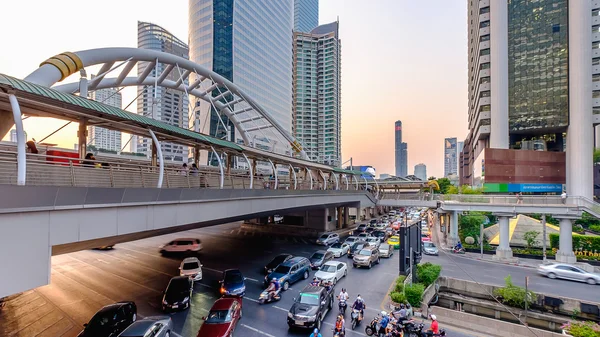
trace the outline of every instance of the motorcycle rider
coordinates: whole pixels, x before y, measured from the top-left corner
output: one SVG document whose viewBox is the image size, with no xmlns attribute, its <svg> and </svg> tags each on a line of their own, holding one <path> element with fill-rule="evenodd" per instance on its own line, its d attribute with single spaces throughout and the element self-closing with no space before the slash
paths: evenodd
<svg viewBox="0 0 600 337">
<path fill-rule="evenodd" d="M 321 283 L 315 276 L 310 284 L 312 286 L 320 286 L 321 284 Z"/>
<path fill-rule="evenodd" d="M 360 322 L 363 318 L 364 314 L 364 309 L 366 309 L 366 305 L 360 295 L 359 293 L 355 301 L 352 306 L 352 309 L 355 309 L 359 311 L 359 315 L 358 319 Z"/>
<path fill-rule="evenodd" d="M 323 336 L 319 333 L 319 329 L 317 328 L 316 327 L 309 337 L 321 337 Z"/>
<path fill-rule="evenodd" d="M 430 336 L 439 335 L 440 331 L 439 330 L 439 325 L 436 316 L 432 314 L 430 317 L 432 320 L 431 326 L 430 327 L 427 331 L 427 334 Z"/>
<path fill-rule="evenodd" d="M 339 304 L 339 308 L 340 308 L 347 305 L 347 301 L 349 298 L 349 294 L 347 293 L 345 288 L 342 288 L 342 289 L 339 295 L 338 296 Z"/>
<path fill-rule="evenodd" d="M 336 332 L 340 332 L 340 334 L 345 335 L 345 323 L 344 319 L 342 315 L 338 315 L 337 318 L 335 325 L 334 333 Z"/>
<path fill-rule="evenodd" d="M 267 289 L 269 296 L 269 300 L 270 300 L 274 299 L 275 295 L 276 295 L 280 288 L 280 286 L 279 282 L 277 278 L 273 278 Z"/>
<path fill-rule="evenodd" d="M 455 252 L 458 252 L 462 250 L 463 248 L 463 247 L 460 240 L 459 240 L 457 244 L 455 245 L 453 249 L 454 249 Z"/>
<path fill-rule="evenodd" d="M 388 333 L 387 329 L 389 322 L 389 317 L 387 313 L 388 312 L 382 311 L 381 314 L 382 317 L 379 323 L 380 325 L 379 335 L 380 334 L 388 335 L 386 334 Z"/>
</svg>

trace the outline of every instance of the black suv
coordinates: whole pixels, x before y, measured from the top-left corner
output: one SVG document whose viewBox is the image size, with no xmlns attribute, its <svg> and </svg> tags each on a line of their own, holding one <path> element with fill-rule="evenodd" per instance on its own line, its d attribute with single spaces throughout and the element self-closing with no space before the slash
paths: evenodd
<svg viewBox="0 0 600 337">
<path fill-rule="evenodd" d="M 87 324 L 84 324 L 84 330 L 79 333 L 78 337 L 116 337 L 130 325 L 136 321 L 137 308 L 134 302 L 120 302 L 105 306 L 96 313 Z"/>
<path fill-rule="evenodd" d="M 347 255 L 349 259 L 350 258 L 351 258 L 357 253 L 364 248 L 365 248 L 369 246 L 369 243 L 363 240 L 358 240 L 360 241 L 356 241 L 351 247 Z"/>
<path fill-rule="evenodd" d="M 334 293 L 335 291 L 333 286 L 328 289 L 327 287 L 315 286 L 307 285 L 300 293 L 298 297 L 294 299 L 294 303 L 288 313 L 288 326 L 291 328 L 295 327 L 306 328 L 316 328 L 321 329 L 321 325 L 327 313 L 332 309 L 334 302 Z"/>
</svg>

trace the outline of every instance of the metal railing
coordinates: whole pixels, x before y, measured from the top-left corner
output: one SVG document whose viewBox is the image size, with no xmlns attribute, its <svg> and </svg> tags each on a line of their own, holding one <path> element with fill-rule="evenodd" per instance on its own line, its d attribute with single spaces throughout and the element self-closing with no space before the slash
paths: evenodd
<svg viewBox="0 0 600 337">
<path fill-rule="evenodd" d="M 28 153 L 26 160 L 26 184 L 37 186 L 109 187 L 122 188 L 154 188 L 158 186 L 159 168 L 145 163 L 110 160 L 105 159 L 93 161 L 78 158 Z M 201 188 L 220 189 L 221 173 L 218 167 L 209 167 L 203 166 L 196 170 L 185 170 L 181 167 L 171 165 L 164 168 L 163 188 Z M 17 156 L 16 152 L 0 150 L 0 184 L 17 185 Z M 223 189 L 250 189 L 250 180 L 249 171 L 244 169 L 231 169 L 229 173 L 223 168 Z M 311 190 L 310 178 L 297 174 L 295 180 L 293 176 L 278 174 L 277 179 L 277 189 Z M 255 173 L 253 178 L 252 189 L 275 189 L 275 177 Z M 313 181 L 312 190 L 322 189 L 323 185 L 321 181 Z M 328 190 L 333 190 L 334 185 L 333 181 L 327 181 Z M 355 184 L 348 184 L 348 190 L 356 190 Z M 346 190 L 346 183 L 339 185 L 339 190 Z M 357 190 L 365 190 L 364 183 Z"/>
</svg>

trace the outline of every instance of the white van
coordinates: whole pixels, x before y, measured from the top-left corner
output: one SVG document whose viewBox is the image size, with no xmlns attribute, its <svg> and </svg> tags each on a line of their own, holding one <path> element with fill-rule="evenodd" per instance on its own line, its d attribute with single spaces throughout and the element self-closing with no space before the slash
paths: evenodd
<svg viewBox="0 0 600 337">
<path fill-rule="evenodd" d="M 203 248 L 200 239 L 194 238 L 179 238 L 159 247 L 161 254 L 170 253 L 196 252 L 200 252 Z"/>
</svg>

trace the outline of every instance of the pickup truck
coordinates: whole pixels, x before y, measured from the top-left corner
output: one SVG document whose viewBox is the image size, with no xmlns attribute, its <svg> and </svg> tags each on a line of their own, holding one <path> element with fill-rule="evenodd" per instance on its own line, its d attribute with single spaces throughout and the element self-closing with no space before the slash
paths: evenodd
<svg viewBox="0 0 600 337">
<path fill-rule="evenodd" d="M 288 313 L 288 317 L 287 321 L 290 329 L 295 327 L 304 328 L 317 328 L 321 331 L 321 324 L 326 315 L 333 307 L 334 304 L 335 290 L 333 285 L 329 289 L 325 287 L 307 285 L 300 293 L 298 297 L 294 299 L 294 303 Z"/>
</svg>

